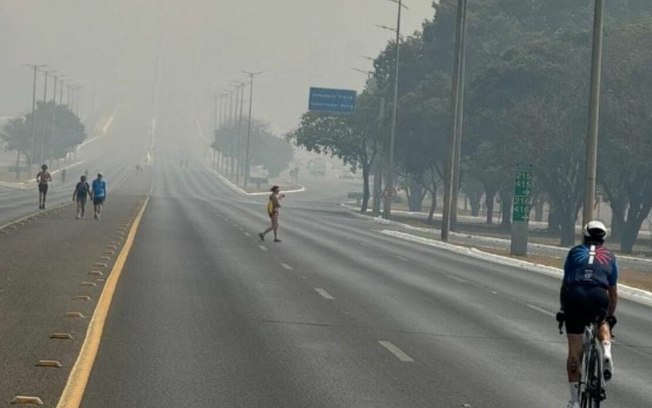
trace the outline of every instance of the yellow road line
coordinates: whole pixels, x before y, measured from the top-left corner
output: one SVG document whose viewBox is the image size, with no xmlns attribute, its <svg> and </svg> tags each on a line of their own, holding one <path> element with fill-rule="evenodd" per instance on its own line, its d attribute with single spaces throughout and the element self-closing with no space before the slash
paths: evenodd
<svg viewBox="0 0 652 408">
<path fill-rule="evenodd" d="M 85 339 L 76 362 L 72 369 L 65 388 L 56 408 L 76 408 L 80 406 L 99 348 L 104 327 L 115 290 L 133 243 L 144 212 L 150 199 L 147 197 L 133 223 L 122 250 L 118 256 L 111 272 L 107 279 L 88 327 Z"/>
</svg>

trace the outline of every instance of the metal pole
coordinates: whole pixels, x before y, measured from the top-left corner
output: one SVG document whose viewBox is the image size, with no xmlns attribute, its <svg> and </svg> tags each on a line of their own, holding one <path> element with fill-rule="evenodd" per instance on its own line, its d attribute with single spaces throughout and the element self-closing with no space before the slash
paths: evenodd
<svg viewBox="0 0 652 408">
<path fill-rule="evenodd" d="M 450 151 L 444 190 L 444 204 L 442 214 L 442 220 L 441 237 L 444 242 L 448 242 L 452 215 L 456 213 L 452 207 L 457 206 L 456 199 L 457 195 L 456 191 L 459 178 L 456 174 L 459 170 L 459 166 L 458 159 L 460 155 L 457 148 L 461 146 L 461 118 L 463 111 L 463 89 L 465 37 L 466 13 L 467 4 L 466 0 L 458 0 L 458 7 L 456 27 L 456 34 L 453 77 L 451 104 L 451 135 L 449 145 Z"/>
<path fill-rule="evenodd" d="M 58 84 L 58 77 L 57 75 L 53 75 L 54 79 L 53 97 L 53 100 L 56 105 L 57 86 Z"/>
<path fill-rule="evenodd" d="M 32 105 L 32 113 L 31 120 L 32 118 L 31 129 L 31 133 L 32 147 L 29 162 L 30 169 L 33 163 L 36 145 L 35 136 L 35 121 L 36 99 L 36 88 L 37 72 L 38 68 L 45 66 L 44 64 L 25 64 L 33 69 L 33 82 Z"/>
<path fill-rule="evenodd" d="M 45 158 L 45 145 L 46 135 L 47 99 L 47 95 L 48 77 L 51 72 L 45 71 L 41 71 L 44 75 L 44 83 L 43 106 L 43 113 L 41 121 L 41 145 L 40 158 L 40 162 L 43 162 Z"/>
<path fill-rule="evenodd" d="M 388 189 L 394 189 L 394 153 L 396 132 L 397 118 L 399 75 L 400 53 L 400 30 L 401 26 L 402 0 L 398 0 L 398 11 L 396 33 L 396 44 L 395 67 L 394 90 L 392 119 L 389 148 L 389 153 L 387 174 L 386 187 Z M 383 218 L 389 219 L 391 215 L 391 205 L 393 198 L 389 194 L 385 194 Z"/>
<path fill-rule="evenodd" d="M 591 83 L 589 113 L 589 122 L 586 143 L 586 166 L 585 171 L 586 175 L 584 205 L 583 206 L 583 224 L 588 223 L 593 217 L 593 205 L 596 193 L 597 154 L 598 144 L 601 82 L 602 70 L 602 60 L 604 21 L 603 22 L 604 10 L 604 0 L 595 0 L 595 9 L 593 42 Z"/>
<path fill-rule="evenodd" d="M 254 77 L 262 73 L 258 72 L 246 72 L 250 78 L 250 88 L 249 103 L 248 126 L 246 145 L 245 170 L 245 174 L 244 187 L 247 188 L 250 175 L 251 159 L 251 145 L 252 123 L 253 96 L 254 86 Z"/>
</svg>

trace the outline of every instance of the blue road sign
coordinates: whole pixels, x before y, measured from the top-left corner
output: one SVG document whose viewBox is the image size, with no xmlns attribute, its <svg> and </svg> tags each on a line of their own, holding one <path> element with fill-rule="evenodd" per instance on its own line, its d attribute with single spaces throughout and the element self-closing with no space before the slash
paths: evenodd
<svg viewBox="0 0 652 408">
<path fill-rule="evenodd" d="M 356 91 L 352 90 L 347 90 L 324 88 L 320 88 L 310 87 L 309 104 L 309 111 L 340 113 L 353 113 L 355 108 Z"/>
</svg>

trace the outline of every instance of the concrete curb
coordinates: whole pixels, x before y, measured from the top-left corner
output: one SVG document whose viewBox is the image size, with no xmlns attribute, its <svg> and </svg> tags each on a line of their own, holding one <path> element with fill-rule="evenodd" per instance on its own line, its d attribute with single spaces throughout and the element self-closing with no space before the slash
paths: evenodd
<svg viewBox="0 0 652 408">
<path fill-rule="evenodd" d="M 230 188 L 236 192 L 240 194 L 251 196 L 261 196 L 268 195 L 270 192 L 261 192 L 249 193 L 244 190 L 235 184 L 218 172 L 213 169 L 210 170 L 215 174 Z M 288 194 L 298 193 L 306 191 L 306 188 L 302 185 L 301 188 L 293 190 L 283 191 L 283 193 Z"/>
</svg>

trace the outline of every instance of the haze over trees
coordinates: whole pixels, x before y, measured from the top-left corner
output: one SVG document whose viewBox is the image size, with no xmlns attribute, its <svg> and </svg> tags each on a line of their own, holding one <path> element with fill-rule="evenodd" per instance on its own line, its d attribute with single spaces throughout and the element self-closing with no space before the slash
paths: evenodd
<svg viewBox="0 0 652 408">
<path fill-rule="evenodd" d="M 16 151 L 16 160 L 15 171 L 19 173 L 21 165 L 20 161 L 22 157 L 26 164 L 43 162 L 49 160 L 62 159 L 86 138 L 85 128 L 78 117 L 66 106 L 50 101 L 46 103 L 38 102 L 34 116 L 30 111 L 27 115 L 10 119 L 0 131 L 0 137 L 5 143 L 6 151 Z M 34 136 L 32 139 L 32 124 L 34 120 Z"/>
<path fill-rule="evenodd" d="M 499 202 L 503 227 L 509 228 L 515 167 L 522 162 L 534 167 L 535 203 L 548 203 L 548 229 L 558 234 L 561 245 L 568 246 L 575 242 L 575 227 L 583 200 L 585 138 L 587 129 L 593 10 L 593 1 L 468 0 L 467 58 L 461 187 L 471 201 L 473 212 L 478 214 L 483 196 L 487 211 L 486 223 L 493 223 L 494 197 Z M 652 72 L 652 51 L 648 45 L 652 34 L 652 3 L 645 0 L 620 0 L 607 3 L 598 171 L 598 189 L 612 210 L 612 239 L 620 242 L 622 251 L 631 252 L 643 223 L 652 208 Z M 395 161 L 412 207 L 420 208 L 425 191 L 432 192 L 434 207 L 447 158 L 450 122 L 450 93 L 457 0 L 442 0 L 435 5 L 435 19 L 425 22 L 422 29 L 401 41 L 400 73 Z M 362 112 L 347 118 L 306 114 L 293 138 L 296 143 L 318 152 L 333 154 L 365 168 L 371 160 L 382 160 L 386 153 L 393 96 L 395 43 L 390 42 L 374 61 L 374 75 L 359 97 L 365 106 L 379 106 L 383 99 L 388 102 L 381 123 L 372 117 L 360 120 Z M 366 198 L 368 194 L 368 173 L 363 172 Z"/>
<path fill-rule="evenodd" d="M 273 134 L 268 124 L 257 120 L 252 120 L 252 126 L 250 142 L 250 159 L 251 167 L 262 166 L 269 171 L 269 177 L 277 177 L 283 170 L 287 168 L 294 155 L 294 150 L 292 145 L 283 139 Z M 246 146 L 247 124 L 241 125 L 235 124 L 223 124 L 216 131 L 211 147 L 229 159 L 234 158 L 239 165 L 243 167 L 246 161 Z"/>
</svg>

